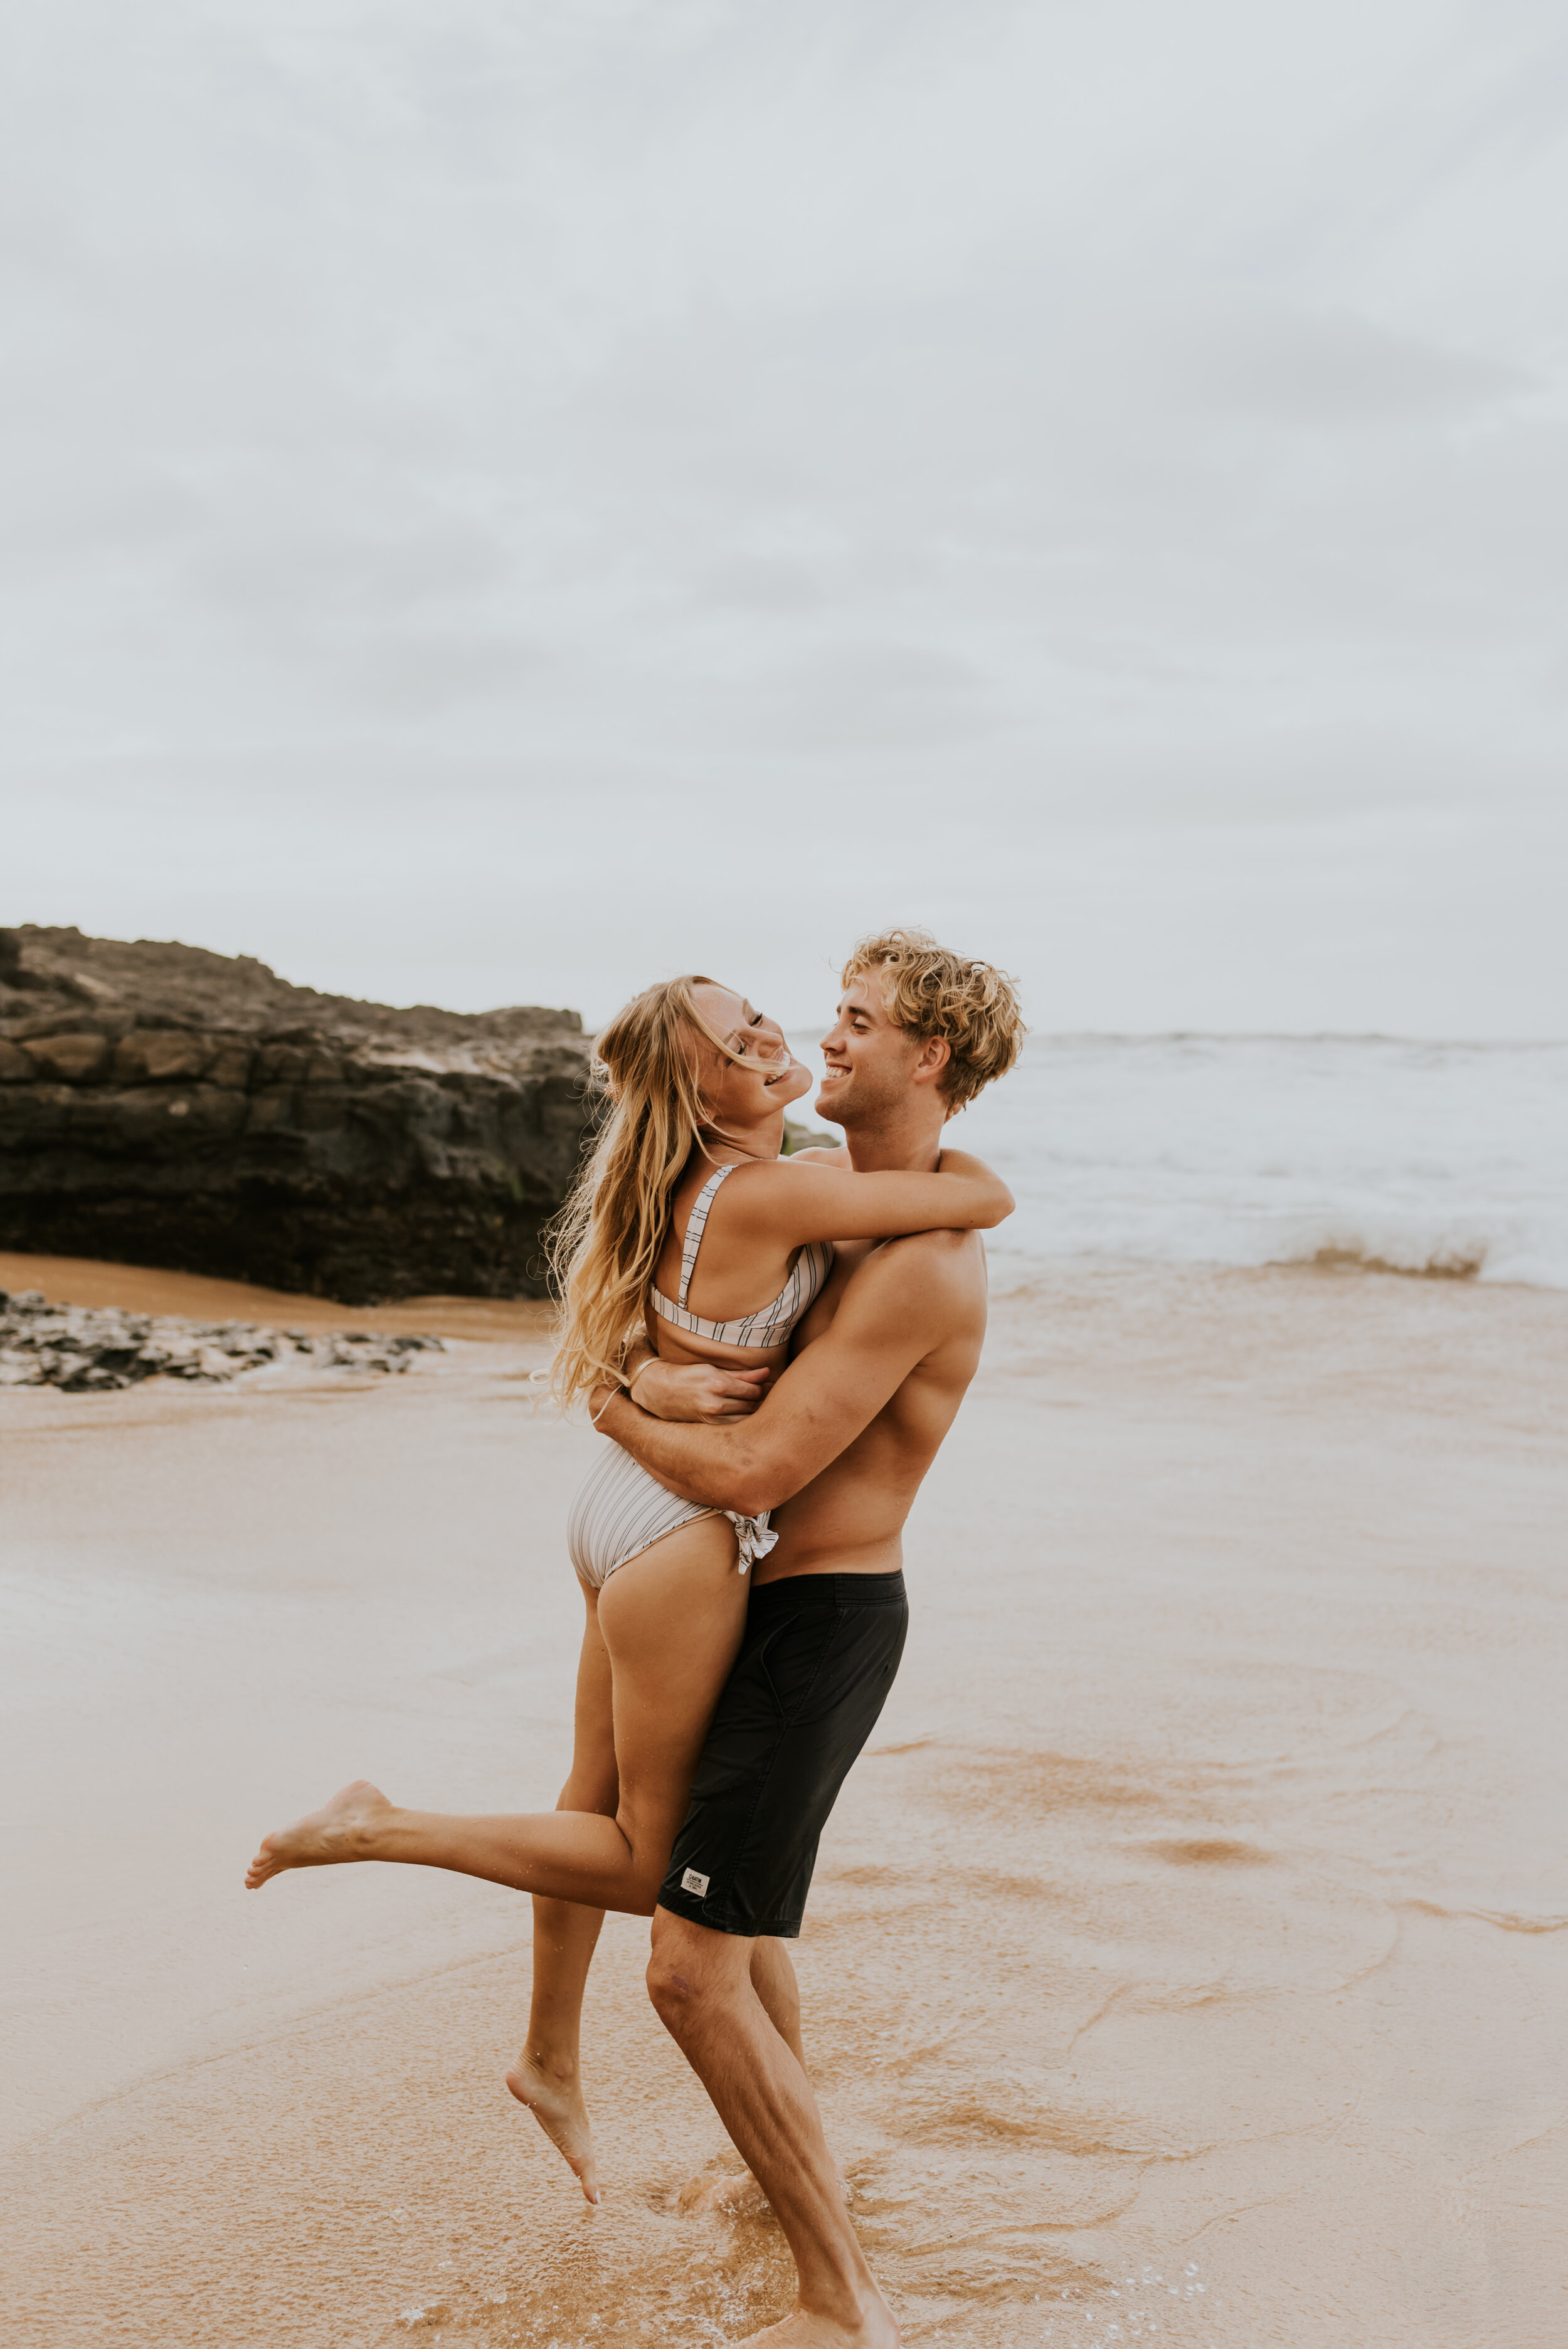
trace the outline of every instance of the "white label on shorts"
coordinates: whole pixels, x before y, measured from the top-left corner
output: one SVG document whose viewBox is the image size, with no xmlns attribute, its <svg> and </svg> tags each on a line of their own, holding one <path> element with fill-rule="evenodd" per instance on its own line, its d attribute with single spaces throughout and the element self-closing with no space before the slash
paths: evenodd
<svg viewBox="0 0 1568 2349">
<path fill-rule="evenodd" d="M 682 1879 L 682 1889 L 700 1898 L 707 1894 L 710 1880 L 708 1877 L 688 1867 L 684 1872 Z"/>
</svg>

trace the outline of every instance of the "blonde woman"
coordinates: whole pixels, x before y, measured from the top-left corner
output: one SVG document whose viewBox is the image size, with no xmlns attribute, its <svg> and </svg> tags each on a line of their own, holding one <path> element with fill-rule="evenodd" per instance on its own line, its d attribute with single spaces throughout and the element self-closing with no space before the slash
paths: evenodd
<svg viewBox="0 0 1568 2349">
<path fill-rule="evenodd" d="M 692 975 L 648 988 L 617 1015 L 597 1041 L 611 1105 L 584 1174 L 559 1225 L 555 1254 L 563 1304 L 552 1385 L 564 1409 L 607 1381 L 632 1389 L 655 1358 L 687 1372 L 661 1385 L 662 1416 L 712 1420 L 747 1413 L 788 1356 L 791 1332 L 834 1277 L 832 1243 L 944 1228 L 991 1228 L 1012 1211 L 1012 1195 L 976 1160 L 948 1151 L 937 1174 L 851 1172 L 838 1151 L 780 1157 L 785 1108 L 812 1085 L 776 1024 L 717 981 Z M 369 1858 L 444 1867 L 535 1895 L 535 1987 L 527 2046 L 508 2081 L 561 2149 L 592 2202 L 599 2196 L 578 2070 L 578 2013 L 603 1909 L 651 1915 L 686 1803 L 698 1752 L 744 1630 L 750 1564 L 772 1544 L 767 1519 L 681 1500 L 607 1439 L 571 1510 L 568 1544 L 586 1603 L 571 1772 L 554 1813 L 469 1817 L 400 1810 L 366 1782 L 355 1782 L 318 1812 L 264 1839 L 245 1879 L 253 1889 L 289 1868 Z"/>
</svg>

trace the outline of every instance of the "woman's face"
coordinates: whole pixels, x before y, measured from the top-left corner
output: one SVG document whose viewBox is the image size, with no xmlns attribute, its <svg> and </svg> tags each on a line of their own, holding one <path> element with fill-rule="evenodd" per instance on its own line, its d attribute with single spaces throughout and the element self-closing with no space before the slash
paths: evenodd
<svg viewBox="0 0 1568 2349">
<path fill-rule="evenodd" d="M 738 1062 L 715 1050 L 705 1037 L 697 1037 L 697 1066 L 702 1096 L 713 1123 L 721 1126 L 730 1120 L 751 1123 L 797 1100 L 812 1088 L 812 1074 L 792 1057 L 779 1023 L 755 1009 L 747 999 L 717 983 L 705 982 L 693 988 L 694 1001 L 711 1030 L 743 1059 Z"/>
</svg>

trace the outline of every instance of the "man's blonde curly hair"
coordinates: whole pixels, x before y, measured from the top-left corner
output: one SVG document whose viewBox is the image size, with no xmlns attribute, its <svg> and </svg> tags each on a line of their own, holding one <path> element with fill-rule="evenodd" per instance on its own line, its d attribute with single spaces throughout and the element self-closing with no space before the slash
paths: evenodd
<svg viewBox="0 0 1568 2349">
<path fill-rule="evenodd" d="M 951 1056 L 938 1081 L 951 1116 L 965 1106 L 987 1084 L 1006 1073 L 1016 1062 L 1026 1031 L 1015 979 L 993 966 L 952 953 L 923 930 L 896 928 L 860 940 L 844 967 L 841 983 L 875 975 L 881 979 L 885 1008 L 893 1024 L 923 1041 L 940 1037 L 949 1043 Z"/>
</svg>

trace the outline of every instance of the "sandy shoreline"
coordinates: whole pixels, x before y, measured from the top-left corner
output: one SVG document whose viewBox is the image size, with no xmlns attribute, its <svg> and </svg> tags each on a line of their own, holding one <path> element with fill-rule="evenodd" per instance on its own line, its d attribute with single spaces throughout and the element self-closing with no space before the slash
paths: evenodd
<svg viewBox="0 0 1568 2349">
<path fill-rule="evenodd" d="M 368 1308 L 199 1276 L 73 1258 L 0 1253 L 0 1290 L 41 1290 L 52 1302 L 170 1315 L 205 1321 L 237 1320 L 322 1332 L 361 1329 L 392 1334 L 423 1334 L 494 1343 L 536 1343 L 549 1328 L 550 1308 L 542 1302 L 433 1296 Z"/>
<path fill-rule="evenodd" d="M 1320 1273 L 1059 1271 L 998 1302 L 985 1367 L 911 1524 L 912 1645 L 888 1714 L 830 1828 L 799 1958 L 829 2127 L 849 2166 L 870 2251 L 914 2340 L 1001 2348 L 1042 2342 L 1555 2349 L 1568 2331 L 1568 1862 L 1562 1857 L 1568 1299 L 1545 1292 Z M 294 1324 L 418 1329 L 474 1340 L 396 1380 L 79 1397 L 29 1391 L 1 1395 L 7 1764 L 17 1898 L 7 1904 L 9 2322 L 27 2343 L 366 2344 L 418 2335 L 544 2344 L 723 2341 L 782 2311 L 786 2268 L 771 2225 L 683 2219 L 674 2198 L 725 2141 L 640 1991 L 645 1926 L 608 1930 L 588 2030 L 609 2197 L 597 2217 L 499 2084 L 524 2017 L 528 1907 L 497 1889 L 417 1871 L 327 1870 L 245 1897 L 238 1878 L 257 1831 L 362 1770 L 404 1797 L 464 1808 L 547 1806 L 564 1769 L 578 1604 L 561 1542 L 567 1495 L 596 1438 L 530 1412 L 525 1371 L 543 1355 L 538 1311 L 430 1300 L 368 1314 L 287 1299 Z M 160 1309 L 267 1319 L 230 1298 L 176 1302 Z"/>
</svg>

